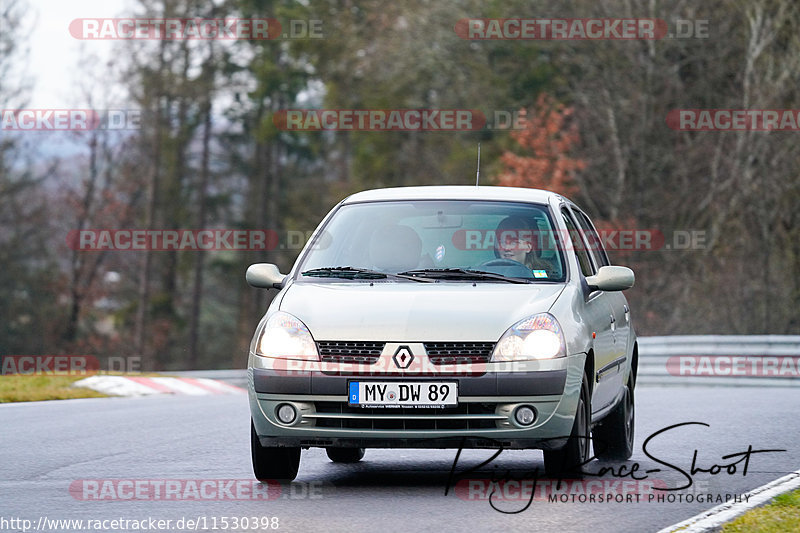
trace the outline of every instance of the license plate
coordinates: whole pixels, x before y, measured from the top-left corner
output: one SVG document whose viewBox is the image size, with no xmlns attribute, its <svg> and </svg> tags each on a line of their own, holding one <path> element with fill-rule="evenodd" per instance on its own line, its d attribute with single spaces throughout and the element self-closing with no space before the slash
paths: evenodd
<svg viewBox="0 0 800 533">
<path fill-rule="evenodd" d="M 458 387 L 456 382 L 394 382 L 350 381 L 349 386 L 348 404 L 353 405 L 387 407 L 418 406 L 457 406 Z"/>
</svg>

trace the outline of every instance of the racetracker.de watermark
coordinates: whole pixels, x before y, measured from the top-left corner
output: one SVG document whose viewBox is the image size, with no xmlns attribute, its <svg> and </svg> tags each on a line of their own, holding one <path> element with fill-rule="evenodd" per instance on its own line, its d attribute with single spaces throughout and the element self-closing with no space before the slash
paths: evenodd
<svg viewBox="0 0 800 533">
<path fill-rule="evenodd" d="M 49 375 L 86 376 L 95 374 L 101 371 L 114 372 L 141 372 L 141 356 L 112 356 L 104 358 L 104 366 L 97 357 L 89 355 L 0 355 L 0 375 L 40 376 Z"/>
<path fill-rule="evenodd" d="M 667 126 L 673 130 L 686 131 L 800 131 L 800 109 L 675 109 L 668 113 L 666 119 Z"/>
<path fill-rule="evenodd" d="M 452 245 L 459 250 L 491 250 L 497 248 L 507 250 L 553 250 L 564 249 L 569 250 L 598 249 L 602 248 L 608 251 L 648 251 L 671 250 L 698 250 L 706 247 L 706 235 L 704 230 L 676 230 L 667 233 L 654 229 L 601 229 L 595 234 L 588 232 L 584 234 L 587 244 L 579 237 L 566 230 L 545 230 L 511 229 L 500 230 L 490 229 L 459 229 L 454 232 L 451 238 Z"/>
<path fill-rule="evenodd" d="M 664 20 L 653 18 L 465 18 L 459 20 L 454 27 L 455 32 L 460 38 L 470 40 L 652 40 L 665 38 L 668 33 L 668 25 Z"/>
<path fill-rule="evenodd" d="M 296 131 L 472 131 L 482 129 L 486 123 L 486 116 L 480 110 L 460 109 L 290 109 L 276 112 L 273 116 L 273 123 L 279 130 Z"/>
<path fill-rule="evenodd" d="M 280 499 L 301 500 L 319 500 L 335 489 L 332 484 L 321 481 L 282 483 L 275 480 L 260 481 L 253 479 L 194 479 L 76 479 L 69 486 L 69 493 L 74 499 L 84 501 L 243 501 L 251 500 L 260 501 L 272 501 Z"/>
<path fill-rule="evenodd" d="M 391 357 L 381 356 L 376 358 L 374 362 L 347 362 L 332 360 L 324 355 L 321 360 L 309 360 L 302 355 L 294 356 L 288 354 L 279 358 L 261 357 L 262 368 L 269 369 L 281 376 L 304 377 L 321 374 L 332 375 L 389 376 L 426 376 L 465 377 L 482 376 L 490 369 L 494 372 L 506 372 L 517 371 L 525 365 L 517 361 L 503 361 L 488 363 L 470 360 L 468 355 L 455 355 L 445 362 L 441 362 L 441 358 L 435 362 L 428 356 L 415 356 L 409 365 L 401 370 L 393 361 Z"/>
<path fill-rule="evenodd" d="M 273 230 L 245 230 L 223 229 L 181 230 L 107 229 L 86 229 L 84 230 L 71 230 L 66 237 L 66 243 L 70 249 L 78 251 L 143 251 L 147 250 L 156 251 L 189 250 L 217 251 L 224 250 L 257 251 L 272 250 L 279 246 L 279 234 Z"/>
<path fill-rule="evenodd" d="M 800 378 L 800 356 L 755 356 L 733 355 L 682 355 L 669 357 L 666 363 L 666 368 L 669 375 L 684 377 L 755 377 L 778 378 Z"/>
<path fill-rule="evenodd" d="M 28 109 L 0 109 L 0 130 L 5 131 L 81 131 L 104 130 L 136 130 L 141 128 L 141 110 L 135 109 L 108 109 L 104 110 L 86 109 L 65 109 L 32 108 Z"/>
<path fill-rule="evenodd" d="M 73 38 L 83 40 L 262 40 L 285 39 L 310 39 L 323 37 L 322 20 L 311 20 L 293 19 L 282 23 L 274 18 L 77 18 L 69 24 L 69 33 Z"/>
<path fill-rule="evenodd" d="M 617 480 L 609 479 L 585 480 L 530 479 L 462 479 L 456 483 L 455 492 L 458 498 L 467 501 L 489 501 L 493 503 L 526 502 L 538 502 L 561 503 L 573 502 L 584 503 L 629 503 L 653 501 L 658 489 L 668 486 L 663 480 Z"/>
<path fill-rule="evenodd" d="M 26 533 L 30 531 L 161 531 L 205 531 L 212 530 L 255 531 L 280 530 L 280 517 L 269 515 L 197 515 L 166 519 L 139 515 L 134 518 L 55 518 L 41 515 L 36 519 L 28 519 L 20 517 L 8 517 L 0 515 L 0 531 L 9 529 Z"/>
</svg>

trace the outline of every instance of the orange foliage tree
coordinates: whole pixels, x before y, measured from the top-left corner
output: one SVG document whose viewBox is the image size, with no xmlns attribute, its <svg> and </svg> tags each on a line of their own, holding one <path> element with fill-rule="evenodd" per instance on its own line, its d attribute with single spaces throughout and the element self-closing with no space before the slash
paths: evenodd
<svg viewBox="0 0 800 533">
<path fill-rule="evenodd" d="M 521 111 L 523 129 L 513 131 L 511 135 L 521 148 L 532 155 L 518 155 L 508 150 L 500 157 L 505 169 L 497 178 L 498 184 L 504 186 L 524 187 L 545 189 L 568 196 L 576 194 L 579 189 L 574 180 L 574 173 L 586 167 L 585 161 L 569 157 L 569 151 L 580 139 L 576 125 L 569 120 L 572 110 L 543 93 L 538 98 L 533 112 Z"/>
</svg>

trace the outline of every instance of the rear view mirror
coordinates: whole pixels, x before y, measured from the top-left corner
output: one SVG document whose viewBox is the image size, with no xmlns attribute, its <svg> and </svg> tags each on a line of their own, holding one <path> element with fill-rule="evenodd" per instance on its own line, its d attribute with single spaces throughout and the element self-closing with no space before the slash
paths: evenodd
<svg viewBox="0 0 800 533">
<path fill-rule="evenodd" d="M 258 263 L 250 265 L 246 272 L 246 280 L 249 285 L 258 288 L 274 288 L 279 289 L 283 288 L 284 280 L 286 276 L 280 273 L 276 265 L 268 263 Z"/>
<path fill-rule="evenodd" d="M 462 227 L 463 223 L 463 217 L 460 215 L 446 215 L 441 212 L 435 216 L 425 217 L 421 226 L 423 229 L 449 229 Z"/>
<path fill-rule="evenodd" d="M 586 281 L 590 288 L 605 291 L 620 291 L 630 288 L 634 285 L 635 279 L 633 271 L 629 268 L 621 266 L 602 266 L 595 275 L 587 277 Z"/>
</svg>

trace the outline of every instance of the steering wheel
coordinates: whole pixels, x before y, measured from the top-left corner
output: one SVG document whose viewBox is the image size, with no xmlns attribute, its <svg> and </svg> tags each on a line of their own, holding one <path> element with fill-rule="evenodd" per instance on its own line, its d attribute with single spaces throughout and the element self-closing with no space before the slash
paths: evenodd
<svg viewBox="0 0 800 533">
<path fill-rule="evenodd" d="M 510 259 L 501 258 L 497 258 L 481 263 L 478 267 L 509 267 L 526 266 L 521 263 L 517 261 Z"/>
</svg>

